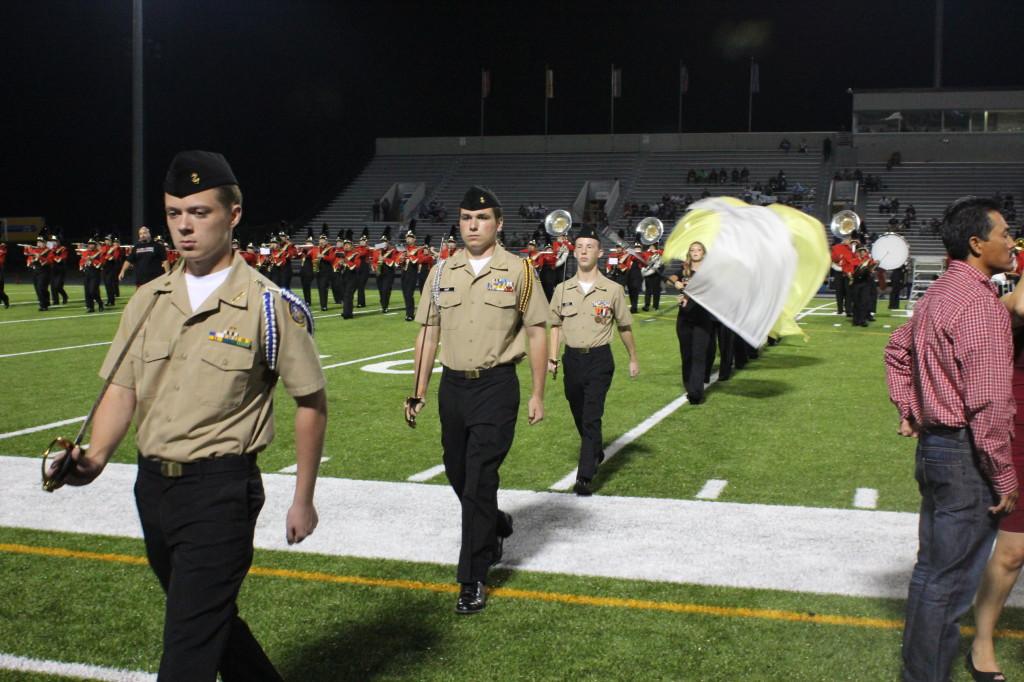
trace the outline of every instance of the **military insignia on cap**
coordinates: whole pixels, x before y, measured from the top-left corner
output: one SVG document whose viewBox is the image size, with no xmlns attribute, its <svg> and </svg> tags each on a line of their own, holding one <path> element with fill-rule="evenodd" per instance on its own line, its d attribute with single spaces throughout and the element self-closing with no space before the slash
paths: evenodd
<svg viewBox="0 0 1024 682">
<path fill-rule="evenodd" d="M 194 172 L 192 172 L 190 178 L 192 183 L 196 185 L 200 183 L 201 179 L 198 173 Z"/>
<path fill-rule="evenodd" d="M 484 204 L 486 200 L 485 201 L 485 197 L 481 196 L 479 198 L 479 202 L 480 204 Z"/>
</svg>

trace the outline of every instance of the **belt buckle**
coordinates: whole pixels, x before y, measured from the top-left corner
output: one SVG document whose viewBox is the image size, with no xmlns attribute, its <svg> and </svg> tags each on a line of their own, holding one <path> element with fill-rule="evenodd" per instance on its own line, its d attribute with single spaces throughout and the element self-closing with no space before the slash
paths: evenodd
<svg viewBox="0 0 1024 682">
<path fill-rule="evenodd" d="M 465 379 L 480 379 L 480 369 L 474 369 L 465 371 Z"/>
<path fill-rule="evenodd" d="M 180 462 L 163 460 L 160 464 L 160 472 L 163 477 L 170 478 L 177 478 L 183 476 L 183 466 Z"/>
<path fill-rule="evenodd" d="M 587 347 L 583 347 L 578 349 L 578 352 L 582 354 L 589 354 L 591 350 L 591 348 Z"/>
</svg>

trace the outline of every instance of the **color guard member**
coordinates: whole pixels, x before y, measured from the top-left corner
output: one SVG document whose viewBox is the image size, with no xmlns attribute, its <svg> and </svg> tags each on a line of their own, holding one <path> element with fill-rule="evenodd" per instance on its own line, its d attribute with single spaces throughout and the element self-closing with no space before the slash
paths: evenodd
<svg viewBox="0 0 1024 682">
<path fill-rule="evenodd" d="M 416 385 L 414 395 L 405 401 L 405 418 L 412 426 L 423 407 L 439 341 L 443 368 L 438 400 L 446 475 L 461 503 L 462 536 L 457 578 L 461 586 L 455 612 L 462 614 L 476 613 L 485 607 L 487 570 L 501 558 L 503 539 L 513 532 L 511 515 L 497 509 L 498 470 L 513 442 L 520 398 L 516 365 L 526 354 L 524 343 L 528 337 L 533 390 L 528 405 L 529 424 L 537 423 L 544 417 L 543 398 L 547 347 L 545 335 L 546 310 L 539 283 L 527 263 L 495 243 L 502 226 L 501 203 L 488 189 L 471 187 L 460 204 L 460 230 L 465 249 L 432 269 L 415 320 L 422 325 L 416 340 Z"/>
<path fill-rule="evenodd" d="M 166 221 L 186 265 L 142 287 L 129 301 L 100 375 L 105 377 L 134 329 L 145 323 L 96 412 L 88 455 L 76 448 L 71 452 L 76 464 L 66 482 L 84 486 L 99 475 L 136 416 L 139 463 L 135 493 L 149 562 L 167 595 L 159 679 L 213 682 L 219 672 L 224 680 L 281 680 L 279 675 L 238 613 L 236 597 L 253 558 L 253 533 L 265 496 L 256 457 L 273 440 L 273 389 L 279 378 L 296 403 L 295 443 L 298 466 L 295 493 L 285 524 L 288 543 L 303 541 L 318 525 L 313 495 L 326 421 L 325 383 L 312 335 L 312 316 L 296 295 L 277 287 L 231 254 L 230 237 L 242 214 L 241 193 L 230 167 L 220 154 L 196 151 L 177 154 L 164 182 Z"/>
<path fill-rule="evenodd" d="M 629 355 L 629 373 L 631 377 L 637 376 L 639 369 L 632 329 L 632 316 L 626 304 L 623 288 L 602 275 L 597 268 L 598 259 L 603 255 L 598 234 L 590 226 L 582 228 L 576 239 L 574 252 L 578 263 L 577 274 L 556 287 L 550 305 L 549 321 L 551 325 L 548 370 L 555 375 L 559 365 L 557 357 L 561 339 L 565 341 L 563 384 L 577 430 L 581 438 L 577 479 L 573 490 L 578 496 L 592 495 L 591 482 L 599 465 L 604 459 L 601 425 L 605 399 L 614 375 L 614 361 L 610 346 L 613 321 Z"/>
</svg>

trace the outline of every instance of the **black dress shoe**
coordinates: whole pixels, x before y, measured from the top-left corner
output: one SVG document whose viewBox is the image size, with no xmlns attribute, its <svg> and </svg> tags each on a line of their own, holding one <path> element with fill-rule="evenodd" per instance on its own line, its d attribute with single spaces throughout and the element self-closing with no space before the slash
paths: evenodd
<svg viewBox="0 0 1024 682">
<path fill-rule="evenodd" d="M 499 526 L 497 533 L 500 538 L 506 538 L 512 535 L 514 531 L 513 524 L 513 519 L 512 515 L 499 509 L 498 512 L 504 518 L 504 527 Z"/>
<path fill-rule="evenodd" d="M 574 493 L 578 496 L 586 497 L 592 495 L 591 483 L 589 479 L 582 478 L 578 478 L 573 488 Z"/>
<path fill-rule="evenodd" d="M 414 319 L 413 317 L 407 316 L 405 317 L 405 321 L 413 321 Z"/>
<path fill-rule="evenodd" d="M 599 466 L 604 462 L 605 458 L 605 454 L 602 449 L 602 451 L 598 452 L 596 456 L 596 464 Z"/>
<path fill-rule="evenodd" d="M 473 583 L 462 583 L 460 592 L 455 609 L 456 613 L 462 615 L 467 615 L 477 613 L 483 610 L 486 605 L 486 585 L 482 582 L 477 582 Z"/>
</svg>

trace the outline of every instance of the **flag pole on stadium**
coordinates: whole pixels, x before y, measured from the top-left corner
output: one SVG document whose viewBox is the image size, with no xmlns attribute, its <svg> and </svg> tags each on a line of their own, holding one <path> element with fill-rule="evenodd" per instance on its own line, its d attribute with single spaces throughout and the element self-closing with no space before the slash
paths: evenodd
<svg viewBox="0 0 1024 682">
<path fill-rule="evenodd" d="M 683 126 L 683 95 L 688 92 L 688 84 L 689 78 L 687 68 L 680 59 L 679 68 L 679 94 L 678 117 L 677 132 L 681 134 Z"/>
<path fill-rule="evenodd" d="M 485 129 L 485 102 L 489 94 L 490 88 L 490 71 L 482 68 L 481 71 L 481 86 L 480 131 L 480 137 L 483 138 Z"/>
<path fill-rule="evenodd" d="M 554 87 L 553 82 L 553 69 L 546 65 L 545 68 L 545 85 L 544 108 L 544 135 L 546 139 L 549 131 L 549 101 L 554 96 L 553 91 Z"/>
<path fill-rule="evenodd" d="M 132 5 L 132 210 L 132 232 L 144 224 L 144 211 L 143 98 L 143 0 L 133 0 Z"/>
</svg>

